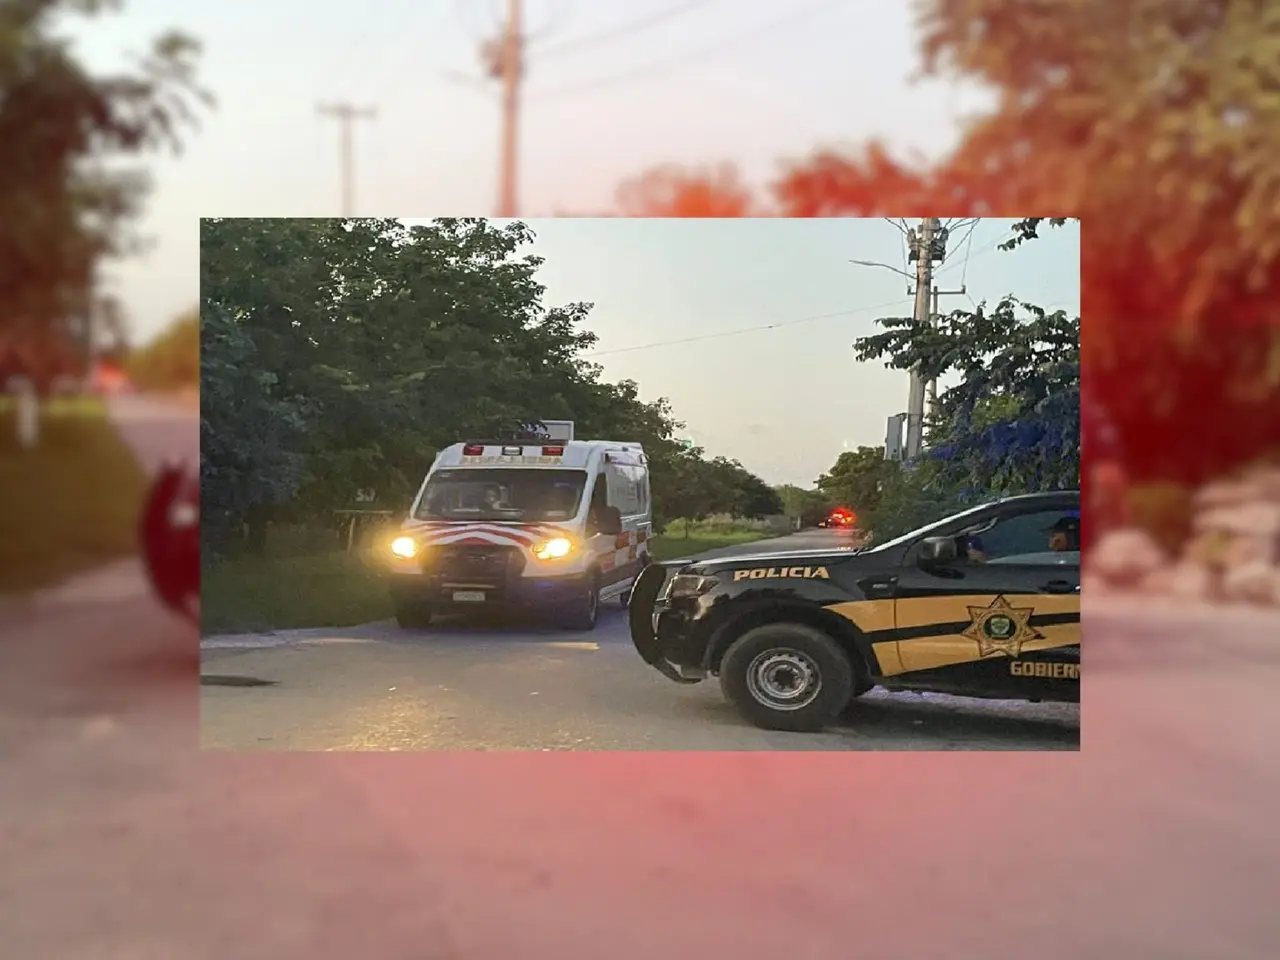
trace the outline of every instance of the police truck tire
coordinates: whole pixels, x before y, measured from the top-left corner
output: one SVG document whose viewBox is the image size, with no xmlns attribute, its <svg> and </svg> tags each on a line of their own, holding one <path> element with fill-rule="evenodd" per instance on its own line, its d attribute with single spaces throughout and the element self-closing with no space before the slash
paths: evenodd
<svg viewBox="0 0 1280 960">
<path fill-rule="evenodd" d="M 578 631 L 593 631 L 598 623 L 600 580 L 598 572 L 592 572 L 579 596 L 568 604 L 560 621 L 563 629 Z"/>
<path fill-rule="evenodd" d="M 420 601 L 402 600 L 397 600 L 394 605 L 394 616 L 399 627 L 412 630 L 429 628 L 432 622 L 433 612 L 429 605 Z"/>
<path fill-rule="evenodd" d="M 730 646 L 721 663 L 719 677 L 723 693 L 751 723 L 763 729 L 796 732 L 818 732 L 835 720 L 845 709 L 855 694 L 856 674 L 849 656 L 830 636 L 815 628 L 799 623 L 771 623 L 747 631 Z"/>
<path fill-rule="evenodd" d="M 855 684 L 852 693 L 852 698 L 855 699 L 861 697 L 875 688 L 876 684 L 861 677 L 859 677 L 855 680 Z"/>
</svg>

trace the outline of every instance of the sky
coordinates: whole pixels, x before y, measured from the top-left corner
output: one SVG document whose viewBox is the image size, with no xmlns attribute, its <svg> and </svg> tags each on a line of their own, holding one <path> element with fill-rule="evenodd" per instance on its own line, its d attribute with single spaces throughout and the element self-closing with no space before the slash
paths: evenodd
<svg viewBox="0 0 1280 960">
<path fill-rule="evenodd" d="M 204 216 L 332 216 L 340 213 L 339 130 L 317 107 L 340 100 L 378 110 L 356 129 L 356 215 L 411 217 L 491 213 L 495 203 L 499 121 L 495 84 L 483 78 L 479 47 L 497 32 L 505 0 L 231 0 L 202 4 L 126 0 L 122 14 L 65 22 L 64 31 L 92 71 L 118 71 L 166 29 L 181 29 L 204 43 L 199 80 L 217 99 L 179 155 L 148 161 L 155 186 L 138 229 L 152 241 L 148 253 L 106 266 L 102 287 L 122 301 L 135 341 L 149 340 L 197 299 L 199 217 Z M 851 148 L 879 137 L 901 158 L 942 156 L 955 145 L 964 120 L 990 106 L 989 92 L 949 80 L 921 80 L 910 4 L 873 0 L 629 0 L 628 4 L 561 0 L 525 0 L 528 47 L 521 130 L 520 211 L 522 217 L 611 210 L 618 184 L 659 164 L 736 163 L 749 183 L 767 184 L 786 164 L 821 148 Z M 594 299 L 602 351 L 847 309 L 865 309 L 859 316 L 698 343 L 599 356 L 608 377 L 634 376 L 646 397 L 665 395 L 711 452 L 735 456 L 771 480 L 811 481 L 843 443 L 881 443 L 885 417 L 897 410 L 897 375 L 853 366 L 849 344 L 881 305 L 905 292 L 891 272 L 853 268 L 847 258 L 901 261 L 899 234 L 888 224 L 833 223 L 632 227 L 600 249 L 578 239 L 621 227 L 562 225 L 539 221 L 539 254 L 547 247 L 550 299 Z M 974 296 L 1018 295 L 1047 301 L 1077 298 L 1074 275 L 1050 275 L 1069 233 L 1027 253 L 978 256 L 997 228 L 986 222 L 975 233 L 968 281 Z M 750 267 L 729 264 L 731 250 L 755 257 Z M 716 250 L 726 257 L 694 269 Z M 616 262 L 604 250 L 630 250 Z M 642 238 L 674 230 L 660 242 Z M 684 256 L 664 256 L 665 243 Z"/>
<path fill-rule="evenodd" d="M 882 219 L 525 219 L 537 237 L 527 251 L 545 259 L 539 273 L 548 306 L 584 300 L 595 304 L 585 325 L 600 338 L 588 357 L 601 365 L 607 380 L 633 379 L 645 400 L 667 397 L 690 437 L 711 454 L 735 458 L 769 482 L 810 486 L 844 449 L 883 445 L 888 417 L 906 410 L 907 375 L 876 362 L 856 362 L 853 341 L 877 331 L 875 319 L 911 314 L 906 279 L 889 270 L 852 265 L 850 259 L 877 261 L 902 270 L 905 265 L 902 235 L 894 224 Z M 968 294 L 941 297 L 941 310 L 964 309 L 1011 294 L 1036 305 L 1079 313 L 1079 227 L 1070 223 L 1012 251 L 999 251 L 1013 220 L 981 220 L 965 243 L 958 231 L 935 282 L 942 292 L 965 288 Z"/>
</svg>

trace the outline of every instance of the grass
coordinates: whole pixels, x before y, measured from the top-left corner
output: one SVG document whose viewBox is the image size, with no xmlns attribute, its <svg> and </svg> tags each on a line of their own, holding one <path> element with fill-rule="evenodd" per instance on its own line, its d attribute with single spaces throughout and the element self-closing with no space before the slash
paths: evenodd
<svg viewBox="0 0 1280 960">
<path fill-rule="evenodd" d="M 105 399 L 97 395 L 71 394 L 48 397 L 41 401 L 41 413 L 45 420 L 68 417 L 85 418 L 105 418 L 107 410 Z M 18 399 L 11 394 L 0 394 L 0 416 L 12 415 L 17 411 Z M 9 436 L 13 436 L 13 429 L 10 425 Z"/>
<path fill-rule="evenodd" d="M 386 591 L 378 576 L 357 555 L 334 551 L 319 554 L 230 559 L 205 570 L 201 588 L 202 632 L 207 635 L 314 627 L 341 627 L 389 618 L 392 614 Z M 651 550 L 657 559 L 672 559 L 760 539 L 765 535 L 757 531 L 740 531 L 716 537 L 696 535 L 696 524 L 687 540 L 682 535 L 654 537 Z"/>
<path fill-rule="evenodd" d="M 386 590 L 375 572 L 354 554 L 335 552 L 305 556 L 229 559 L 203 571 L 201 590 L 202 633 L 208 635 L 323 626 L 341 627 L 391 617 L 391 609 Z"/>
<path fill-rule="evenodd" d="M 18 445 L 13 414 L 0 410 L 0 494 L 5 504 L 0 513 L 0 593 L 23 592 L 57 583 L 74 574 L 136 552 L 138 544 L 138 514 L 148 486 L 145 475 L 103 414 L 105 406 L 83 400 L 74 408 L 80 415 L 67 415 L 67 408 L 45 410 L 40 441 L 32 449 Z"/>
<path fill-rule="evenodd" d="M 698 533 L 695 529 L 687 539 L 680 533 L 659 536 L 654 538 L 651 545 L 652 556 L 659 560 L 667 560 L 695 556 L 704 552 L 748 543 L 765 538 L 766 534 L 753 531 L 743 531 L 716 536 Z"/>
</svg>

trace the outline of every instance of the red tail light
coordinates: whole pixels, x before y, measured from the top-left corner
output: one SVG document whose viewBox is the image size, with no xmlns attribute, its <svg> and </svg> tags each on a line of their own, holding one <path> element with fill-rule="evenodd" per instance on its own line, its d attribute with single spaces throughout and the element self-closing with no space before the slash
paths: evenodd
<svg viewBox="0 0 1280 960">
<path fill-rule="evenodd" d="M 484 448 L 483 445 L 468 445 L 463 447 L 463 456 L 478 456 L 483 455 Z"/>
<path fill-rule="evenodd" d="M 563 456 L 564 452 L 564 446 L 542 446 L 542 454 L 545 456 Z"/>
</svg>

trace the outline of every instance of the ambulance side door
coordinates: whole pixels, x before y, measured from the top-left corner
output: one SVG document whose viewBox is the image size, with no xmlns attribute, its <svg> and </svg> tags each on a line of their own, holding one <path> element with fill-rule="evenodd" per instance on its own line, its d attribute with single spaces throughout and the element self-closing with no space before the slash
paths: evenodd
<svg viewBox="0 0 1280 960">
<path fill-rule="evenodd" d="M 607 454 L 603 464 L 601 478 L 607 485 L 607 503 L 618 510 L 622 520 L 622 531 L 614 540 L 612 569 L 603 581 L 604 586 L 634 579 L 643 567 L 641 540 L 642 531 L 646 537 L 644 505 L 642 501 L 643 491 L 641 469 L 630 457 Z"/>
<path fill-rule="evenodd" d="M 607 469 L 602 463 L 601 469 L 591 481 L 592 485 L 584 532 L 589 550 L 601 574 L 601 586 L 605 587 L 617 581 L 616 562 L 617 554 L 615 536 L 600 532 L 600 519 L 609 505 Z"/>
</svg>

